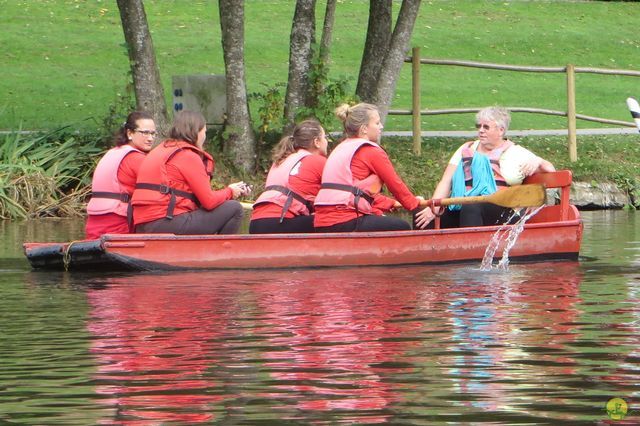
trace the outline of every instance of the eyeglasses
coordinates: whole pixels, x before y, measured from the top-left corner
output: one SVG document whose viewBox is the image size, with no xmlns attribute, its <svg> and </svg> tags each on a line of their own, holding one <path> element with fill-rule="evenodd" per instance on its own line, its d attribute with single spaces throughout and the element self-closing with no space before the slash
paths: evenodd
<svg viewBox="0 0 640 426">
<path fill-rule="evenodd" d="M 145 130 L 135 129 L 134 132 L 140 133 L 146 136 L 156 137 L 157 133 L 156 131 L 150 130 Z"/>
<path fill-rule="evenodd" d="M 479 131 L 479 129 L 490 130 L 491 128 L 491 126 L 487 124 L 476 124 L 475 126 Z"/>
</svg>

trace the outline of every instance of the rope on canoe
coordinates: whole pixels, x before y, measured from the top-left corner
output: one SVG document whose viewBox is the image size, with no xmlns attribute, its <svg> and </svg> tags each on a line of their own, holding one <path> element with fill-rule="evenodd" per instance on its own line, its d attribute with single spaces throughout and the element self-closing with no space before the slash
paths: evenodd
<svg viewBox="0 0 640 426">
<path fill-rule="evenodd" d="M 78 240 L 74 240 L 76 241 L 71 241 L 64 250 L 63 255 L 63 262 L 64 270 L 67 271 L 69 270 L 69 267 L 72 259 L 71 256 L 70 250 L 73 245 L 78 242 L 80 241 Z"/>
</svg>

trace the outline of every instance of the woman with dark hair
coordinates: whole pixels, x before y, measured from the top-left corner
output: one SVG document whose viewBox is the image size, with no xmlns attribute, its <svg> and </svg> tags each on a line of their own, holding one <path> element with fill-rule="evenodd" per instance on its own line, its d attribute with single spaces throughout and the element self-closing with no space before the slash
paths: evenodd
<svg viewBox="0 0 640 426">
<path fill-rule="evenodd" d="M 138 172 L 147 152 L 151 150 L 156 134 L 155 122 L 150 114 L 140 111 L 135 111 L 129 114 L 124 124 L 114 136 L 114 146 L 99 161 L 93 175 L 91 198 L 87 206 L 88 217 L 85 228 L 86 239 L 95 239 L 106 233 L 115 233 L 119 234 L 131 232 L 130 226 L 129 200 L 133 192 Z"/>
<path fill-rule="evenodd" d="M 243 213 L 241 204 L 233 200 L 249 194 L 250 190 L 244 182 L 236 182 L 221 190 L 211 190 L 210 179 L 214 169 L 214 160 L 203 148 L 206 137 L 206 123 L 202 114 L 191 111 L 181 111 L 176 116 L 169 134 L 169 139 L 158 145 L 147 157 L 141 166 L 132 199 L 134 225 L 136 233 L 211 234 L 232 234 L 238 231 Z"/>
<path fill-rule="evenodd" d="M 384 149 L 378 144 L 383 128 L 377 106 L 366 103 L 361 103 L 353 106 L 344 103 L 335 110 L 336 115 L 343 123 L 346 137 L 332 152 L 328 159 L 323 172 L 321 187 L 315 200 L 315 216 L 314 223 L 316 232 L 354 232 L 407 230 L 411 228 L 410 224 L 400 218 L 382 215 L 386 212 L 401 206 L 408 210 L 413 210 L 418 207 L 420 198 L 414 196 L 396 172 Z M 385 184 L 395 198 L 386 197 L 379 192 Z"/>
<path fill-rule="evenodd" d="M 294 129 L 292 135 L 283 137 L 273 150 L 273 164 L 268 174 L 264 191 L 254 205 L 249 230 L 250 234 L 277 233 L 296 233 L 313 232 L 313 202 L 320 187 L 321 178 L 327 154 L 327 141 L 325 131 L 317 120 L 310 119 L 301 122 Z"/>
</svg>

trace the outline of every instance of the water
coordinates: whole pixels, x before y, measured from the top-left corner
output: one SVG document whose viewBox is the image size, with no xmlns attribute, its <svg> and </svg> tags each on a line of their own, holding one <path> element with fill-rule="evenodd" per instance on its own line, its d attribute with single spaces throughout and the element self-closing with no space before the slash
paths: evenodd
<svg viewBox="0 0 640 426">
<path fill-rule="evenodd" d="M 614 396 L 627 400 L 631 411 L 621 424 L 640 424 L 640 303 L 640 213 L 584 211 L 585 233 L 581 261 L 510 265 L 508 270 L 481 271 L 478 266 L 356 268 L 290 271 L 240 271 L 154 274 L 145 273 L 104 275 L 30 271 L 18 245 L 23 240 L 75 239 L 82 235 L 82 224 L 75 221 L 0 224 L 5 241 L 0 246 L 0 423 L 52 425 L 267 424 L 557 424 L 578 425 L 610 422 L 604 406 Z"/>
<path fill-rule="evenodd" d="M 494 268 L 501 270 L 508 270 L 509 261 L 509 254 L 511 249 L 516 243 L 520 234 L 521 234 L 527 221 L 543 208 L 543 205 L 534 209 L 526 209 L 521 217 L 519 211 L 514 211 L 505 223 L 510 224 L 518 216 L 518 220 L 512 226 L 508 225 L 504 225 L 499 228 L 492 237 L 486 249 L 480 265 L 480 270 L 485 271 L 489 271 Z M 497 264 L 493 266 L 493 260 L 501 242 L 505 242 L 501 257 Z"/>
</svg>

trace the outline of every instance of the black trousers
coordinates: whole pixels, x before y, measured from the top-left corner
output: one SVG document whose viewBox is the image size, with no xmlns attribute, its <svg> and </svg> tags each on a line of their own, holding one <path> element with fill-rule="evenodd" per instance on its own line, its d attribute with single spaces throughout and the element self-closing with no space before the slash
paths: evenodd
<svg viewBox="0 0 640 426">
<path fill-rule="evenodd" d="M 316 227 L 315 232 L 362 232 L 385 231 L 411 230 L 410 224 L 399 218 L 388 216 L 368 215 L 364 215 L 352 220 L 326 227 Z"/>
<path fill-rule="evenodd" d="M 249 234 L 255 234 L 284 233 L 310 233 L 314 232 L 314 228 L 313 224 L 314 216 L 310 215 L 303 216 L 302 215 L 291 218 L 284 218 L 281 224 L 279 218 L 266 218 L 251 220 L 249 227 Z"/>
<path fill-rule="evenodd" d="M 440 218 L 440 228 L 470 227 L 494 225 L 507 223 L 514 210 L 510 208 L 506 208 L 489 203 L 472 204 L 462 205 L 461 209 L 457 211 L 452 211 L 447 208 Z M 427 229 L 433 229 L 435 224 L 435 219 L 427 227 Z M 414 229 L 415 227 L 415 218 L 414 220 Z M 516 216 L 515 220 L 519 219 Z"/>
</svg>

